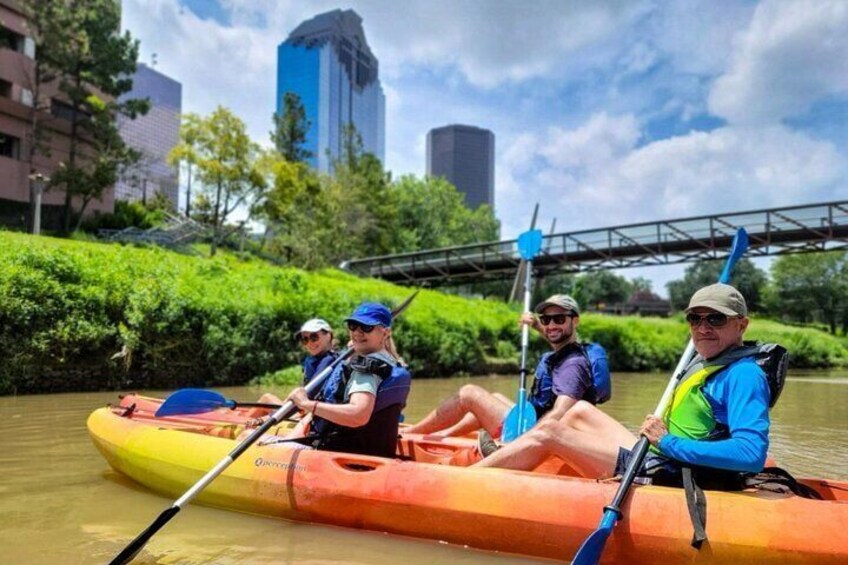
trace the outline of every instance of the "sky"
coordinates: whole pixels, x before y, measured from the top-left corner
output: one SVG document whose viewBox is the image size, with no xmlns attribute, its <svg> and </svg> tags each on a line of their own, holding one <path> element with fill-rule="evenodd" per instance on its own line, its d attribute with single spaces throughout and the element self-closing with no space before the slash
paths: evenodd
<svg viewBox="0 0 848 565">
<path fill-rule="evenodd" d="M 490 129 L 496 136 L 495 209 L 505 240 L 527 230 L 535 201 L 540 203 L 539 227 L 547 228 L 555 217 L 557 232 L 611 227 L 617 225 L 848 199 L 848 0 L 567 1 L 447 0 L 353 0 L 343 4 L 319 0 L 123 0 L 123 26 L 141 41 L 141 61 L 149 64 L 156 53 L 157 70 L 183 83 L 183 110 L 206 115 L 222 104 L 244 120 L 254 140 L 267 145 L 275 101 L 277 47 L 300 22 L 332 9 L 354 9 L 362 18 L 368 44 L 380 63 L 380 79 L 386 95 L 386 167 L 395 176 L 425 173 L 425 134 L 431 129 L 456 122 Z M 621 275 L 652 278 L 655 290 L 664 295 L 666 281 L 682 276 L 683 266 L 625 269 Z"/>
</svg>

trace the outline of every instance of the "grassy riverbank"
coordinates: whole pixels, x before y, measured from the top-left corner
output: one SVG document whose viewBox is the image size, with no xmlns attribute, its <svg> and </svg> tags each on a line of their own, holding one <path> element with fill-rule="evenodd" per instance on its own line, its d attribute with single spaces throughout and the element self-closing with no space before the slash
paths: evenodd
<svg viewBox="0 0 848 565">
<path fill-rule="evenodd" d="M 312 272 L 273 266 L 258 260 L 223 254 L 215 258 L 183 255 L 161 249 L 81 242 L 0 232 L 0 394 L 238 384 L 297 364 L 301 354 L 291 337 L 304 319 L 320 315 L 341 329 L 343 317 L 360 301 L 368 299 L 396 305 L 409 294 L 410 289 L 375 280 L 360 279 L 336 270 Z M 516 308 L 492 301 L 471 300 L 424 290 L 395 328 L 399 347 L 417 377 L 488 372 L 498 367 L 514 371 L 519 339 Z M 584 315 L 580 334 L 605 345 L 615 370 L 666 369 L 674 365 L 686 339 L 686 329 L 681 319 L 666 320 Z M 755 320 L 751 334 L 754 338 L 780 341 L 789 349 L 795 366 L 820 367 L 848 364 L 847 342 L 817 331 Z M 537 353 L 545 349 L 544 343 L 537 339 L 532 346 Z"/>
</svg>

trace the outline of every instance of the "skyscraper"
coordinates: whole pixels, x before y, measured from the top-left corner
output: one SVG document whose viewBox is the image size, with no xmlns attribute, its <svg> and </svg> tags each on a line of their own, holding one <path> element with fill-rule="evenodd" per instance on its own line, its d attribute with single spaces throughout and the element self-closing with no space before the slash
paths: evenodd
<svg viewBox="0 0 848 565">
<path fill-rule="evenodd" d="M 454 185 L 461 192 L 465 194 L 466 205 L 470 208 L 476 208 L 483 204 L 494 206 L 494 161 L 495 139 L 494 134 L 488 130 L 466 125 L 450 125 L 430 130 L 427 136 L 427 175 L 435 177 L 443 177 Z"/>
<path fill-rule="evenodd" d="M 167 163 L 167 155 L 179 141 L 179 136 L 182 90 L 181 84 L 140 62 L 133 78 L 133 89 L 123 96 L 129 99 L 149 98 L 151 105 L 148 113 L 133 120 L 119 115 L 118 126 L 122 137 L 127 145 L 141 152 L 140 161 L 120 178 L 115 187 L 115 200 L 146 201 L 153 198 L 155 193 L 161 192 L 171 201 L 173 209 L 177 210 L 179 202 L 178 170 Z"/>
<path fill-rule="evenodd" d="M 361 18 L 352 10 L 335 10 L 317 16 L 300 24 L 278 48 L 278 79 L 276 111 L 281 114 L 284 95 L 289 91 L 297 94 L 304 106 L 307 119 L 310 123 L 304 148 L 312 153 L 309 164 L 321 172 L 329 172 L 332 158 L 339 156 L 342 151 L 344 126 L 351 123 L 362 138 L 364 150 L 373 154 L 383 161 L 385 149 L 385 97 L 378 77 L 378 62 L 369 48 L 363 31 Z"/>
</svg>

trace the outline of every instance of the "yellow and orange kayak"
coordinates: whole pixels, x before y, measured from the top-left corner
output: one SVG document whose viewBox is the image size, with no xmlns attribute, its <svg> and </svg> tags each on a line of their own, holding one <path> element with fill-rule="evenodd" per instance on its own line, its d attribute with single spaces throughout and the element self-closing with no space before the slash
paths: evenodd
<svg viewBox="0 0 848 565">
<path fill-rule="evenodd" d="M 391 459 L 292 448 L 291 444 L 253 445 L 195 498 L 201 504 L 301 521 L 316 522 L 448 541 L 477 548 L 565 560 L 573 556 L 584 539 L 596 529 L 604 507 L 613 497 L 618 484 L 568 476 L 566 467 L 554 461 L 534 472 L 462 467 L 457 463 L 471 461 L 472 440 L 405 434 L 399 441 L 399 458 Z M 624 516 L 605 546 L 603 563 L 782 563 L 848 564 L 848 483 L 812 479 L 803 481 L 824 496 L 823 502 L 763 491 L 723 492 L 708 491 L 707 543 L 699 551 L 690 547 L 692 529 L 683 490 L 656 486 L 634 486 L 623 510 Z M 96 446 L 113 468 L 155 491 L 177 498 L 236 446 L 235 433 L 242 429 L 238 413 L 217 412 L 176 419 L 154 419 L 156 400 L 138 397 L 115 407 L 98 409 L 88 418 L 88 428 Z"/>
</svg>

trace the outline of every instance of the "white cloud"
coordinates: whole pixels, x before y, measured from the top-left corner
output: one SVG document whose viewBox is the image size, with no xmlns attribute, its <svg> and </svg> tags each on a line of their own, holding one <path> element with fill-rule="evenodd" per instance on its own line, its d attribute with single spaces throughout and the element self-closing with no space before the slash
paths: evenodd
<svg viewBox="0 0 848 565">
<path fill-rule="evenodd" d="M 758 124 L 778 122 L 782 119 L 802 114 L 816 100 L 829 95 L 848 93 L 848 3 L 841 0 L 793 1 L 765 1 L 758 6 L 750 26 L 740 37 L 729 72 L 717 80 L 709 98 L 709 105 L 712 112 L 734 123 Z"/>
<path fill-rule="evenodd" d="M 612 117 L 601 114 L 592 117 L 582 126 L 572 130 L 553 128 L 543 135 L 519 137 L 505 150 L 500 163 L 506 171 L 502 178 L 507 190 L 499 192 L 498 209 L 517 210 L 516 218 L 535 200 L 543 203 L 544 224 L 557 216 L 558 230 L 569 231 L 664 219 L 755 209 L 836 199 L 848 172 L 848 159 L 829 142 L 814 139 L 781 126 L 757 128 L 727 127 L 708 132 L 695 132 L 638 147 L 638 126 L 633 116 Z M 527 228 L 519 221 L 505 224 L 505 233 L 512 235 Z"/>
</svg>

